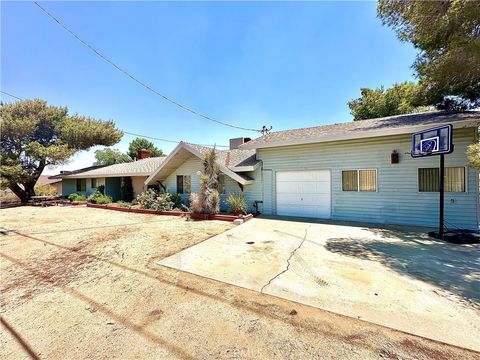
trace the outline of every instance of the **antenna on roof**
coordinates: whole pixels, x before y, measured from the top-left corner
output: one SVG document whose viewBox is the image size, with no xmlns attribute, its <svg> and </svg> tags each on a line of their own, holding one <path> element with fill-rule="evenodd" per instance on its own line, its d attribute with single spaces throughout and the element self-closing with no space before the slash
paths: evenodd
<svg viewBox="0 0 480 360">
<path fill-rule="evenodd" d="M 262 134 L 262 136 L 268 134 L 268 132 L 272 130 L 272 126 L 271 125 L 268 129 L 267 126 L 264 125 L 260 131 Z"/>
</svg>

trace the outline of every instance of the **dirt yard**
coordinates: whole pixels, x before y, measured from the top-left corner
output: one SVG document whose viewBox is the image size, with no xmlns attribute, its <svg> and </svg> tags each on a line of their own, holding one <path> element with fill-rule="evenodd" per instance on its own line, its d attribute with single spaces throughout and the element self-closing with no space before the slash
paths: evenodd
<svg viewBox="0 0 480 360">
<path fill-rule="evenodd" d="M 123 213 L 82 207 L 58 207 L 42 208 L 23 207 L 0 210 L 1 330 L 0 359 L 38 358 L 43 359 L 179 358 L 196 359 L 333 359 L 478 359 L 479 354 L 410 335 L 292 302 L 157 265 L 157 261 L 233 227 L 230 223 L 212 221 L 189 222 L 181 218 Z"/>
</svg>

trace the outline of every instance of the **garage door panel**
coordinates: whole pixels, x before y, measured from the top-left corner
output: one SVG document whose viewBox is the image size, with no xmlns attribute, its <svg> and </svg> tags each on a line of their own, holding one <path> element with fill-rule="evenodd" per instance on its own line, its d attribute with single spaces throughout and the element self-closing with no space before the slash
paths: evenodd
<svg viewBox="0 0 480 360">
<path fill-rule="evenodd" d="M 283 171 L 276 173 L 277 211 L 277 215 L 307 217 L 330 218 L 331 196 L 331 178 L 329 170 L 310 170 L 308 171 Z"/>
<path fill-rule="evenodd" d="M 305 171 L 283 171 L 277 172 L 277 181 L 320 181 L 330 181 L 330 174 L 329 170 L 319 170 L 321 171 L 314 170 L 312 171 L 309 170 Z"/>
<path fill-rule="evenodd" d="M 277 195 L 277 201 L 279 204 L 292 205 L 314 205 L 323 204 L 327 203 L 330 204 L 330 194 L 292 194 L 282 193 Z"/>
<path fill-rule="evenodd" d="M 290 205 L 288 206 L 281 206 L 277 208 L 278 215 L 289 216 L 303 217 L 322 218 L 330 218 L 330 211 L 320 206 L 294 206 Z"/>
<path fill-rule="evenodd" d="M 316 182 L 277 182 L 277 192 L 280 193 L 330 193 L 330 182 L 322 181 Z"/>
</svg>

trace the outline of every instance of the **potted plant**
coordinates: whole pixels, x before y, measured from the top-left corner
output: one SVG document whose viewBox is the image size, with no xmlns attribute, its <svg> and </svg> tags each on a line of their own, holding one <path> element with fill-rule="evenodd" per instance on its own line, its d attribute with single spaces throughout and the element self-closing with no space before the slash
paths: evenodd
<svg viewBox="0 0 480 360">
<path fill-rule="evenodd" d="M 245 195 L 242 193 L 232 193 L 227 197 L 226 201 L 231 213 L 237 216 L 242 214 L 246 211 L 247 207 L 247 201 Z"/>
</svg>

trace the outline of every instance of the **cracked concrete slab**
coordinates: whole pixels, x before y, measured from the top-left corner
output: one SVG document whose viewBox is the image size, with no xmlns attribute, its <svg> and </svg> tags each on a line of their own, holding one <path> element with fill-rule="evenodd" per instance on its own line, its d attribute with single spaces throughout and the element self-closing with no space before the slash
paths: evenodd
<svg viewBox="0 0 480 360">
<path fill-rule="evenodd" d="M 379 228 L 347 224 L 340 225 L 257 218 L 162 260 L 159 264 L 312 306 L 459 346 L 479 351 L 480 317 L 480 249 L 476 246 L 447 244 L 430 239 L 418 228 L 401 227 Z"/>
<path fill-rule="evenodd" d="M 298 246 L 294 249 L 291 252 L 286 262 L 287 263 L 286 268 L 272 278 L 265 285 L 264 284 L 260 290 L 263 293 L 266 287 L 270 285 L 271 283 L 277 279 L 284 273 L 288 271 L 291 265 L 291 259 L 300 248 L 306 240 L 307 237 L 308 227 L 305 230 L 305 234 L 302 240 Z"/>
</svg>

